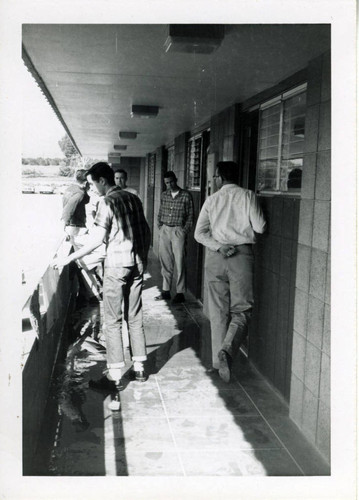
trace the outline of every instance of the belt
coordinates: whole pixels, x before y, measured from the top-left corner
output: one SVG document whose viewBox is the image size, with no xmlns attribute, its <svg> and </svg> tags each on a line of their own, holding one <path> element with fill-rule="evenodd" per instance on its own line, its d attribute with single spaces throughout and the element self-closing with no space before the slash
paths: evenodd
<svg viewBox="0 0 359 500">
<path fill-rule="evenodd" d="M 234 245 L 235 248 L 244 247 L 244 246 L 251 247 L 252 247 L 253 244 L 249 243 L 248 244 L 244 244 Z"/>
<path fill-rule="evenodd" d="M 168 227 L 178 227 L 178 225 L 174 225 L 166 224 L 165 223 L 162 225 L 166 225 Z"/>
<path fill-rule="evenodd" d="M 86 226 L 74 224 L 67 224 L 66 227 L 70 226 L 71 227 L 77 227 L 82 228 L 86 227 Z"/>
</svg>

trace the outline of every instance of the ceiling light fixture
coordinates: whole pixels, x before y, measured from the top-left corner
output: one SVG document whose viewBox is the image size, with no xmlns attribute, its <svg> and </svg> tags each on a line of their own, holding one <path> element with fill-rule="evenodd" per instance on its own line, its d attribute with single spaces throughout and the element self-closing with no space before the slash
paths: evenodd
<svg viewBox="0 0 359 500">
<path fill-rule="evenodd" d="M 131 117 L 149 118 L 157 116 L 159 110 L 159 106 L 139 105 L 132 105 L 131 112 Z"/>
<path fill-rule="evenodd" d="M 108 156 L 108 163 L 113 164 L 119 164 L 121 160 L 121 154 L 119 153 L 109 153 Z"/>
<path fill-rule="evenodd" d="M 119 137 L 122 139 L 136 139 L 137 137 L 137 132 L 125 132 L 120 131 L 119 133 Z"/>
<path fill-rule="evenodd" d="M 224 25 L 208 24 L 202 24 L 198 25 L 194 24 L 169 24 L 168 36 L 164 44 L 166 52 L 180 52 L 191 53 L 210 54 L 219 47 L 224 37 Z"/>
</svg>

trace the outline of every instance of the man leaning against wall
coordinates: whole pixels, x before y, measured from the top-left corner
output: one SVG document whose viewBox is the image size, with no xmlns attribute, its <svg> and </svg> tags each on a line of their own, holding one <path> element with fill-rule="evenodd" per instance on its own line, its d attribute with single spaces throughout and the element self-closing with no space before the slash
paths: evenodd
<svg viewBox="0 0 359 500">
<path fill-rule="evenodd" d="M 212 360 L 213 370 L 218 370 L 220 377 L 228 383 L 231 377 L 232 363 L 248 333 L 248 326 L 252 314 L 253 302 L 253 267 L 254 261 L 253 246 L 256 241 L 256 234 L 265 232 L 266 223 L 261 209 L 254 192 L 240 187 L 236 183 L 238 172 L 238 167 L 236 163 L 229 161 L 218 162 L 214 177 L 218 190 L 205 201 L 198 218 L 194 236 L 196 240 L 207 248 L 205 267 L 205 277 L 208 289 L 208 305 L 211 328 Z"/>
</svg>

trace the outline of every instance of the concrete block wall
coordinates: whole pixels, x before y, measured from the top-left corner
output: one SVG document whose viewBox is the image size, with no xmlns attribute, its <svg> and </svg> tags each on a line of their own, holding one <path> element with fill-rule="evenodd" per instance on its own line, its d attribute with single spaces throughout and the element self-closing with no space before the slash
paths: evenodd
<svg viewBox="0 0 359 500">
<path fill-rule="evenodd" d="M 294 323 L 291 378 L 290 416 L 328 461 L 330 457 L 330 224 L 331 202 L 331 104 L 330 81 L 330 54 L 327 53 L 311 62 L 308 69 L 307 115 L 306 120 L 305 153 L 302 184 L 302 196 L 299 225 L 294 317 Z"/>
<path fill-rule="evenodd" d="M 261 373 L 265 376 L 287 401 L 289 401 L 291 376 L 293 325 L 296 270 L 300 199 L 279 197 L 260 197 L 260 201 L 267 223 L 267 231 L 258 237 L 257 243 L 254 247 L 255 255 L 255 301 L 250 329 L 249 342 L 249 356 Z"/>
</svg>

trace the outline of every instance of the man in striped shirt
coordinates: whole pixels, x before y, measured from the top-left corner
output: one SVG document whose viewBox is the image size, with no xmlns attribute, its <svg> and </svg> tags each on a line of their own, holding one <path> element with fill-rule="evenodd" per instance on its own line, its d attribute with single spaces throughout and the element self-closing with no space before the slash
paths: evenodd
<svg viewBox="0 0 359 500">
<path fill-rule="evenodd" d="M 142 303 L 142 293 L 143 275 L 146 264 L 150 241 L 150 230 L 144 215 L 141 200 L 135 195 L 123 190 L 114 183 L 114 172 L 108 164 L 100 162 L 91 167 L 87 173 L 88 180 L 96 189 L 101 197 L 89 243 L 60 262 L 55 262 L 55 265 L 65 265 L 86 255 L 96 248 L 104 241 L 107 249 L 104 265 L 103 298 L 108 375 L 97 381 L 89 382 L 92 387 L 100 389 L 115 389 L 113 381 L 119 382 L 121 378 L 121 370 L 125 365 L 122 335 L 121 331 L 122 305 L 125 304 L 125 314 L 128 318 L 128 325 L 134 372 L 137 381 L 146 381 L 143 363 L 146 359 L 146 348 L 143 324 Z"/>
<path fill-rule="evenodd" d="M 176 294 L 172 303 L 180 303 L 185 301 L 184 293 L 185 291 L 185 246 L 187 236 L 193 225 L 194 217 L 194 212 L 192 196 L 188 191 L 180 188 L 177 184 L 177 178 L 173 171 L 167 171 L 164 176 L 164 182 L 167 190 L 162 193 L 160 207 L 158 215 L 158 226 L 160 231 L 159 248 L 159 256 L 163 281 L 161 294 L 154 299 L 157 300 L 168 300 L 172 297 L 170 293 L 174 269 L 174 265 L 176 265 L 177 274 L 176 289 Z"/>
</svg>

